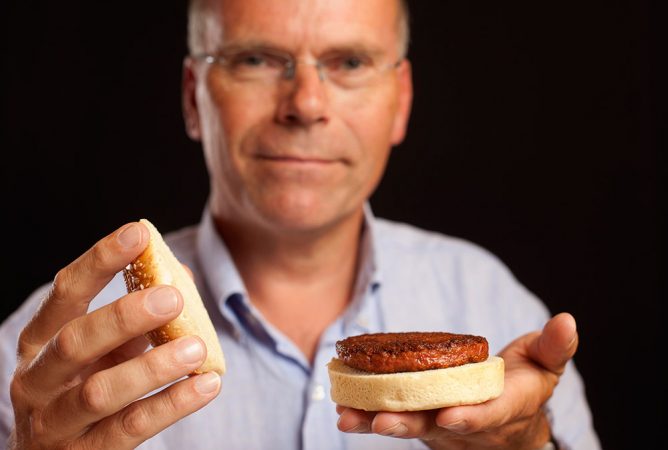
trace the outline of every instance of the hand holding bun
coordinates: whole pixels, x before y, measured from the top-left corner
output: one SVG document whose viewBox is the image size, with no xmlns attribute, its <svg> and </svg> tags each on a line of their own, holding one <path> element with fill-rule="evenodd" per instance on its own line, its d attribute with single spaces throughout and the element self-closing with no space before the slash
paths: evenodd
<svg viewBox="0 0 668 450">
<path fill-rule="evenodd" d="M 171 251 L 154 225 L 144 218 L 139 221 L 146 226 L 150 233 L 150 240 L 145 250 L 123 271 L 128 293 L 156 285 L 170 285 L 176 287 L 181 292 L 184 303 L 183 310 L 177 318 L 165 325 L 153 330 L 145 335 L 153 346 L 157 346 L 185 335 L 198 335 L 204 342 L 207 349 L 207 356 L 205 362 L 193 373 L 203 373 L 214 371 L 221 375 L 225 373 L 226 367 L 223 353 L 215 330 L 193 280 Z"/>
<path fill-rule="evenodd" d="M 337 342 L 337 358 L 333 358 L 328 367 L 331 384 L 331 399 L 339 405 L 369 411 L 418 411 L 460 405 L 481 403 L 501 395 L 504 384 L 504 362 L 502 358 L 488 355 L 488 343 L 483 337 L 448 333 L 380 333 L 355 336 Z"/>
</svg>

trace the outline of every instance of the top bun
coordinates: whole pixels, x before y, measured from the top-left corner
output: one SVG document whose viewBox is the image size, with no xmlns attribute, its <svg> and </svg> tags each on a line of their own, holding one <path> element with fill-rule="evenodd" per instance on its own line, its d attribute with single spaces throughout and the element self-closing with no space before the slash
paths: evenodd
<svg viewBox="0 0 668 450">
<path fill-rule="evenodd" d="M 154 225 L 146 219 L 141 219 L 140 223 L 144 224 L 150 232 L 150 240 L 145 250 L 123 271 L 128 292 L 134 291 L 157 285 L 170 285 L 176 288 L 181 292 L 184 303 L 183 309 L 179 316 L 167 324 L 147 333 L 146 337 L 154 347 L 183 336 L 196 335 L 204 341 L 207 351 L 207 356 L 205 362 L 193 373 L 205 373 L 213 370 L 222 376 L 226 370 L 224 357 L 217 334 L 192 278 L 171 251 Z"/>
</svg>

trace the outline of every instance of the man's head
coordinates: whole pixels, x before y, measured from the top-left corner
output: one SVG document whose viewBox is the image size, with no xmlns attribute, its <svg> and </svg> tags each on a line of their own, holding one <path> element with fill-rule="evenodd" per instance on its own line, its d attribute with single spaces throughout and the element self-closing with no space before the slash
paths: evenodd
<svg viewBox="0 0 668 450">
<path fill-rule="evenodd" d="M 211 205 L 214 215 L 228 223 L 290 233 L 315 232 L 348 220 L 359 220 L 363 205 L 380 181 L 391 148 L 404 138 L 412 97 L 410 65 L 404 58 L 408 38 L 407 13 L 402 2 L 381 0 L 195 0 L 191 9 L 190 36 L 191 54 L 184 63 L 183 101 L 187 132 L 193 139 L 202 141 L 211 181 Z"/>
</svg>

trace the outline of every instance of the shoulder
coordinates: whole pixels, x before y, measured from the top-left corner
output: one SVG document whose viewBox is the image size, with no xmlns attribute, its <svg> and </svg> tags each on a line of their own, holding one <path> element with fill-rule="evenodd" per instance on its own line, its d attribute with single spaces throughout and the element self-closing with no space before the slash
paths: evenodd
<svg viewBox="0 0 668 450">
<path fill-rule="evenodd" d="M 481 269 L 496 270 L 508 272 L 507 266 L 492 252 L 478 244 L 463 238 L 449 235 L 436 231 L 429 230 L 410 224 L 381 218 L 377 218 L 375 222 L 376 239 L 381 252 L 394 256 L 413 257 L 433 263 L 464 265 Z"/>
<path fill-rule="evenodd" d="M 169 231 L 164 234 L 163 238 L 177 258 L 183 263 L 191 265 L 196 260 L 198 233 L 199 229 L 198 225 L 189 225 L 181 228 Z"/>
<path fill-rule="evenodd" d="M 493 338 L 491 342 L 502 343 L 523 333 L 541 328 L 549 314 L 545 304 L 517 279 L 508 266 L 491 251 L 473 242 L 439 232 L 427 230 L 408 224 L 378 218 L 374 223 L 374 235 L 378 264 L 382 279 L 384 301 L 388 310 L 394 312 L 387 317 L 391 327 L 421 326 L 435 329 L 474 330 Z"/>
</svg>

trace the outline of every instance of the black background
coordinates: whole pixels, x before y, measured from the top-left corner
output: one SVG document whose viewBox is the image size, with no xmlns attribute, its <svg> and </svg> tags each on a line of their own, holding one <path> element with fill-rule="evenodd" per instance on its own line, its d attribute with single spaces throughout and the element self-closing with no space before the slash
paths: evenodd
<svg viewBox="0 0 668 450">
<path fill-rule="evenodd" d="M 413 39 L 410 56 L 414 64 L 415 102 L 407 141 L 394 150 L 385 178 L 371 202 L 376 214 L 473 240 L 497 254 L 526 286 L 542 298 L 553 312 L 570 311 L 578 321 L 581 344 L 575 360 L 585 379 L 597 429 L 605 449 L 658 448 L 666 378 L 658 366 L 665 287 L 663 228 L 665 156 L 659 153 L 658 71 L 655 38 L 659 11 L 646 0 L 536 2 L 537 1 L 412 1 Z M 101 237 L 127 221 L 147 216 L 164 232 L 198 221 L 208 189 L 201 149 L 184 135 L 180 107 L 180 67 L 185 48 L 185 2 L 70 2 L 16 1 L 4 3 L 2 156 L 3 292 L 2 317 L 14 310 L 30 292 Z"/>
</svg>

